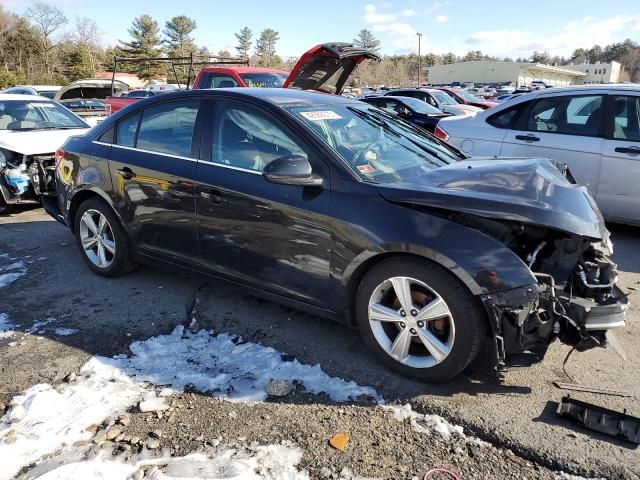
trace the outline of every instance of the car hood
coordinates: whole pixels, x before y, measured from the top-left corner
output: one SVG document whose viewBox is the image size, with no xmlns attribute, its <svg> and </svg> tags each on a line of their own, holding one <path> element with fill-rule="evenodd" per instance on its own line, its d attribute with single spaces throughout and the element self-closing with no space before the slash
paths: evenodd
<svg viewBox="0 0 640 480">
<path fill-rule="evenodd" d="M 69 137 L 83 134 L 90 129 L 79 128 L 78 129 L 58 130 L 15 131 L 5 130 L 0 130 L 0 148 L 1 148 L 24 155 L 29 155 L 49 153 L 53 153 L 66 142 Z"/>
<path fill-rule="evenodd" d="M 458 212 L 463 212 L 489 218 L 508 220 L 547 227 L 557 230 L 596 239 L 605 239 L 608 235 L 602 215 L 585 187 L 574 184 L 559 170 L 563 165 L 547 159 L 512 158 L 490 159 L 475 159 L 471 158 L 433 170 L 409 183 L 386 184 L 379 186 L 380 193 L 385 199 L 397 203 L 428 206 Z"/>
<path fill-rule="evenodd" d="M 379 60 L 379 56 L 370 50 L 347 43 L 335 42 L 318 45 L 303 54 L 290 73 L 283 85 L 284 88 L 294 88 L 306 90 L 315 90 L 340 95 L 348 79 L 358 64 L 367 59 Z"/>
</svg>

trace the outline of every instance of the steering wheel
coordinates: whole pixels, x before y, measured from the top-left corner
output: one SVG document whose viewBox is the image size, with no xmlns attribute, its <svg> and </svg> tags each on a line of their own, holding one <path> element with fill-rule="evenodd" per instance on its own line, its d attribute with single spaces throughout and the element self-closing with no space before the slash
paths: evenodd
<svg viewBox="0 0 640 480">
<path fill-rule="evenodd" d="M 377 141 L 375 141 L 368 144 L 365 148 L 358 151 L 354 156 L 352 161 L 353 165 L 357 165 L 368 152 L 371 151 L 377 154 L 380 148 Z M 365 160 L 368 162 L 370 160 Z"/>
</svg>

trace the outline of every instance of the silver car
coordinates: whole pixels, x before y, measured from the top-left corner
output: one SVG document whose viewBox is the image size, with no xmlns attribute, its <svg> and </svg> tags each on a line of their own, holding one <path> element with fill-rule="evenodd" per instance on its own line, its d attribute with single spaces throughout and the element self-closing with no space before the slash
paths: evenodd
<svg viewBox="0 0 640 480">
<path fill-rule="evenodd" d="M 640 85 L 591 85 L 546 89 L 528 93 L 471 117 L 442 119 L 435 132 L 438 137 L 457 147 L 469 156 L 532 157 L 545 157 L 560 161 L 568 165 L 577 182 L 587 186 L 607 220 L 640 226 Z"/>
</svg>

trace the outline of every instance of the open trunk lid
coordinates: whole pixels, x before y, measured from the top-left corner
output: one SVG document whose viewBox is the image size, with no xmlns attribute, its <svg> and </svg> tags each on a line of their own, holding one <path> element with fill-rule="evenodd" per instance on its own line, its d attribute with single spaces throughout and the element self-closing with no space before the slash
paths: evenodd
<svg viewBox="0 0 640 480">
<path fill-rule="evenodd" d="M 379 56 L 370 50 L 347 43 L 336 42 L 318 45 L 306 52 L 295 65 L 284 84 L 283 88 L 293 88 L 305 90 L 314 90 L 340 95 L 350 75 L 361 62 L 368 59 L 379 60 Z"/>
</svg>

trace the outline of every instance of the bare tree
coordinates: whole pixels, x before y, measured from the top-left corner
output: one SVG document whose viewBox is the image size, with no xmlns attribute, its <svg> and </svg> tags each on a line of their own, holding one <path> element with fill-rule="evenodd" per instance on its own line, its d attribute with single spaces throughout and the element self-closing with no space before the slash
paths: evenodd
<svg viewBox="0 0 640 480">
<path fill-rule="evenodd" d="M 80 48 L 86 48 L 90 64 L 92 75 L 96 75 L 97 56 L 97 52 L 99 49 L 99 41 L 100 37 L 104 32 L 100 29 L 95 21 L 86 17 L 76 17 L 75 22 L 75 27 L 76 27 L 74 36 Z"/>
<path fill-rule="evenodd" d="M 62 28 L 68 21 L 63 12 L 57 7 L 40 2 L 36 2 L 26 10 L 26 17 L 34 23 L 40 34 L 38 48 L 43 58 L 47 75 L 50 79 L 52 75 L 51 55 L 56 46 L 54 43 L 54 34 Z"/>
</svg>

